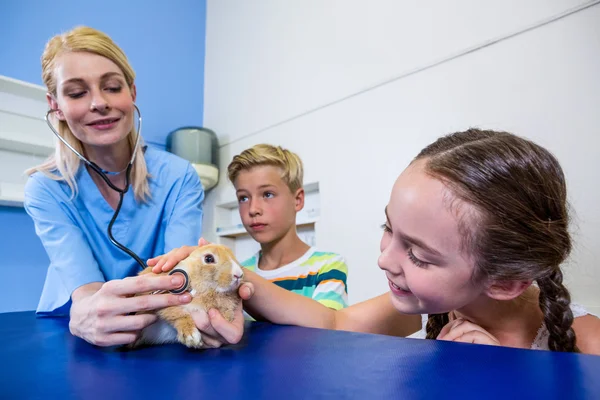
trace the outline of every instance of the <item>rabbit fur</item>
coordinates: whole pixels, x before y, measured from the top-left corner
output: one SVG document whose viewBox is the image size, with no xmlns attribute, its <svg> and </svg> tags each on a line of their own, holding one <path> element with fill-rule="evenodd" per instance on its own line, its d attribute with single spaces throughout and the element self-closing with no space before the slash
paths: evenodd
<svg viewBox="0 0 600 400">
<path fill-rule="evenodd" d="M 178 342 L 190 348 L 201 348 L 203 344 L 202 337 L 191 316 L 190 312 L 200 310 L 206 312 L 213 308 L 218 310 L 227 321 L 234 321 L 234 311 L 241 301 L 237 291 L 243 280 L 243 271 L 231 250 L 227 246 L 213 244 L 197 248 L 185 259 L 180 262 L 175 268 L 184 270 L 189 276 L 188 290 L 192 296 L 192 300 L 189 304 L 167 307 L 153 312 L 159 317 L 157 322 L 143 329 L 138 339 L 129 348 L 134 348 L 144 345 L 150 345 L 172 343 Z M 139 273 L 139 275 L 151 273 L 153 268 L 149 267 Z M 159 275 L 166 275 L 166 271 Z"/>
</svg>

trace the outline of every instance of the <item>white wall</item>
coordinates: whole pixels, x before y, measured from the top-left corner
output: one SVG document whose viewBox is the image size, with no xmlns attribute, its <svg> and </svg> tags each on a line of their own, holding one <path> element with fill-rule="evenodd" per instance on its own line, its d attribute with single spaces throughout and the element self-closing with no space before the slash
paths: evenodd
<svg viewBox="0 0 600 400">
<path fill-rule="evenodd" d="M 27 177 L 25 170 L 41 163 L 54 149 L 53 137 L 48 131 L 44 117 L 47 109 L 46 92 L 44 87 L 0 75 L 0 206 L 13 206 L 22 207 L 24 188 Z"/>
<path fill-rule="evenodd" d="M 578 245 L 567 268 L 567 278 L 575 299 L 600 312 L 600 295 L 596 294 L 600 279 L 600 245 L 600 186 L 599 128 L 600 122 L 600 4 L 546 24 L 542 23 L 586 2 L 572 0 L 434 1 L 324 1 L 320 0 L 270 1 L 208 0 L 207 9 L 204 125 L 216 131 L 221 141 L 221 171 L 225 171 L 232 156 L 259 142 L 279 144 L 299 153 L 306 165 L 306 181 L 320 181 L 321 217 L 317 227 L 318 247 L 343 254 L 350 264 L 349 289 L 352 303 L 383 293 L 388 288 L 382 272 L 377 267 L 383 210 L 396 177 L 421 148 L 440 135 L 472 126 L 507 130 L 531 138 L 557 154 L 567 174 L 571 200 L 576 213 L 575 239 Z M 211 208 L 217 202 L 230 199 L 232 191 L 223 172 L 220 185 L 207 196 L 206 237 L 215 238 Z M 512 33 L 537 25 L 542 25 L 518 35 Z"/>
</svg>

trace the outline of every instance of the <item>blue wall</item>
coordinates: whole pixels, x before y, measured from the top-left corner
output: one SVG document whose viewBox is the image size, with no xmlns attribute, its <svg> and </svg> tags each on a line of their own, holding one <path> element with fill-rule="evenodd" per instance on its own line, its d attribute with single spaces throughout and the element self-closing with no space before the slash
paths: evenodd
<svg viewBox="0 0 600 400">
<path fill-rule="evenodd" d="M 33 222 L 22 208 L 0 207 L 0 253 L 2 261 L 0 265 L 2 276 L 0 280 L 0 312 L 30 310 L 35 309 L 40 295 L 49 262 L 47 255 L 41 243 L 35 234 Z"/>
<path fill-rule="evenodd" d="M 167 134 L 180 126 L 202 126 L 203 110 L 206 0 L 180 0 L 169 2 L 150 2 L 142 0 L 105 0 L 101 2 L 87 2 L 72 0 L 39 1 L 35 0 L 5 0 L 0 2 L 0 74 L 42 85 L 40 58 L 46 42 L 50 37 L 79 25 L 87 25 L 106 32 L 125 52 L 136 73 L 137 103 L 143 115 L 143 136 L 149 144 L 164 148 Z M 22 208 L 0 207 L 0 253 L 2 261 L 0 268 L 3 277 L 0 281 L 0 311 L 30 310 L 36 307 L 48 264 L 47 258 L 29 217 Z"/>
</svg>

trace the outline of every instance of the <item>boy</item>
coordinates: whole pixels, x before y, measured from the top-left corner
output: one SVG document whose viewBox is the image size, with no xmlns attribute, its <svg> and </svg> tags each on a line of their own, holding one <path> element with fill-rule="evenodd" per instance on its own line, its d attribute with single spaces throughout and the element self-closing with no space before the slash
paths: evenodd
<svg viewBox="0 0 600 400">
<path fill-rule="evenodd" d="M 243 225 L 252 238 L 260 244 L 261 250 L 254 256 L 242 263 L 242 265 L 283 288 L 313 299 L 332 309 L 341 309 L 348 305 L 346 284 L 347 274 L 347 267 L 343 258 L 338 254 L 318 251 L 301 240 L 296 232 L 296 214 L 304 207 L 303 166 L 300 157 L 288 150 L 265 144 L 259 144 L 234 157 L 228 168 L 228 178 L 233 183 L 239 203 L 239 210 Z"/>
</svg>

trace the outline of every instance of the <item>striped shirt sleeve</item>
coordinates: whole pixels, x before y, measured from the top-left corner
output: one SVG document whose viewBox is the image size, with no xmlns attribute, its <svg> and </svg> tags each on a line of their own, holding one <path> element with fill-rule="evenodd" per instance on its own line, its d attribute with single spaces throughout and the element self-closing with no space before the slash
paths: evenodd
<svg viewBox="0 0 600 400">
<path fill-rule="evenodd" d="M 319 271 L 315 289 L 313 293 L 313 299 L 330 308 L 337 310 L 344 308 L 348 306 L 347 281 L 348 268 L 343 257 L 336 255 L 322 265 Z"/>
</svg>

